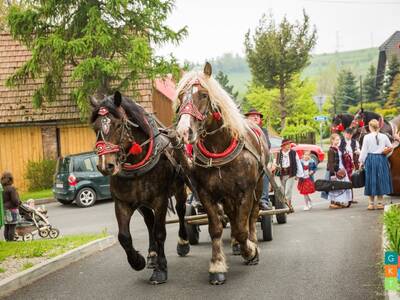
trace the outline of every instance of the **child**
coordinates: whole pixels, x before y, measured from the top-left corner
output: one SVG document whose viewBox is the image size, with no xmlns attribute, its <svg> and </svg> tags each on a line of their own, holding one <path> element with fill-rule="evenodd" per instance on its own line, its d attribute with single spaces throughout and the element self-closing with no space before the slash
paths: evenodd
<svg viewBox="0 0 400 300">
<path fill-rule="evenodd" d="M 301 160 L 301 162 L 303 169 L 303 177 L 299 179 L 298 188 L 300 194 L 304 195 L 305 203 L 304 211 L 305 210 L 309 210 L 312 208 L 312 204 L 311 199 L 309 195 L 315 192 L 314 180 L 313 175 L 315 174 L 317 167 L 315 162 L 311 158 L 311 152 L 309 151 L 304 151 L 303 156 Z"/>
</svg>

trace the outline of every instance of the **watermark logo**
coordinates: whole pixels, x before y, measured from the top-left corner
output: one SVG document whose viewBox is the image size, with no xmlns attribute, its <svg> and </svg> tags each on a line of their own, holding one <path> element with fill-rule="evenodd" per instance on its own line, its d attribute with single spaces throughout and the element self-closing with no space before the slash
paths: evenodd
<svg viewBox="0 0 400 300">
<path fill-rule="evenodd" d="M 385 252 L 385 264 L 384 268 L 385 276 L 385 290 L 390 291 L 400 291 L 400 260 L 399 256 L 396 252 L 392 251 L 389 251 Z"/>
</svg>

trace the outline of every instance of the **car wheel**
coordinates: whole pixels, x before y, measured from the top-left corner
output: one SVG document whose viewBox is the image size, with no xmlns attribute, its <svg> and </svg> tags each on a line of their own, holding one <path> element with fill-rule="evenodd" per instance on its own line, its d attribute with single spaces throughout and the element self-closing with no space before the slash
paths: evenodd
<svg viewBox="0 0 400 300">
<path fill-rule="evenodd" d="M 64 205 L 68 205 L 72 203 L 74 201 L 72 200 L 67 200 L 57 199 L 58 202 Z"/>
<path fill-rule="evenodd" d="M 75 201 L 77 205 L 78 206 L 84 208 L 92 206 L 95 203 L 96 199 L 96 194 L 94 190 L 90 188 L 86 187 L 80 190 L 77 195 Z"/>
<path fill-rule="evenodd" d="M 317 155 L 313 153 L 311 153 L 310 158 L 311 156 L 311 160 L 312 158 L 317 165 L 319 164 L 319 160 Z"/>
</svg>

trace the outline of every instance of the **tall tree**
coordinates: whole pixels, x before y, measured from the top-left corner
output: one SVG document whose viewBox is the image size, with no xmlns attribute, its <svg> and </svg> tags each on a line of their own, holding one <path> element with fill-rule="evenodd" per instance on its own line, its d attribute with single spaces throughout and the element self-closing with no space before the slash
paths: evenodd
<svg viewBox="0 0 400 300">
<path fill-rule="evenodd" d="M 129 1 L 125 0 L 81 0 L 59 1 L 28 0 L 25 8 L 15 5 L 11 7 L 7 18 L 11 34 L 31 50 L 33 56 L 7 80 L 10 86 L 23 84 L 27 78 L 43 78 L 43 82 L 36 91 L 33 98 L 34 106 L 40 106 L 43 101 L 55 101 L 60 90 L 63 74 L 67 68 L 72 68 L 72 79 L 79 85 L 70 93 L 84 115 L 88 110 L 88 96 L 94 94 L 101 96 L 109 93 L 115 88 L 124 89 L 135 84 L 141 78 L 146 77 L 150 78 L 172 72 L 176 74 L 179 70 L 174 58 L 157 57 L 154 53 L 150 45 L 161 45 L 167 42 L 178 43 L 187 33 L 186 27 L 176 31 L 164 24 L 174 5 L 174 0 L 157 1 L 140 0 Z"/>
<path fill-rule="evenodd" d="M 397 74 L 394 79 L 393 82 L 392 87 L 391 85 L 390 91 L 387 102 L 386 101 L 385 108 L 389 109 L 396 108 L 399 110 L 400 110 L 400 74 Z"/>
<path fill-rule="evenodd" d="M 400 72 L 400 63 L 397 57 L 396 55 L 392 56 L 389 62 L 387 69 L 385 73 L 385 77 L 383 86 L 382 95 L 382 104 L 383 104 L 387 101 L 395 78 Z"/>
<path fill-rule="evenodd" d="M 232 96 L 233 99 L 236 103 L 238 100 L 238 91 L 234 92 L 234 86 L 229 84 L 230 83 L 227 75 L 221 71 L 219 71 L 216 76 L 215 78 L 221 85 L 228 94 Z"/>
<path fill-rule="evenodd" d="M 376 86 L 376 69 L 375 67 L 372 63 L 369 68 L 368 72 L 364 80 L 363 81 L 363 98 L 368 102 L 374 102 L 378 100 L 379 96 L 379 91 Z"/>
<path fill-rule="evenodd" d="M 269 18 L 263 15 L 254 34 L 250 37 L 250 29 L 245 37 L 245 44 L 247 59 L 250 67 L 254 82 L 268 89 L 275 88 L 279 88 L 279 109 L 281 121 L 281 128 L 285 128 L 285 120 L 288 114 L 287 89 L 294 76 L 302 71 L 309 63 L 311 49 L 316 45 L 316 28 L 311 28 L 308 15 L 303 10 L 303 19 L 301 23 L 298 21 L 292 24 L 285 17 L 278 26 L 271 15 Z"/>
<path fill-rule="evenodd" d="M 354 75 L 351 71 L 347 70 L 342 70 L 339 74 L 337 80 L 337 84 L 335 90 L 334 96 L 336 108 L 336 113 L 344 112 L 348 111 L 349 107 L 356 106 L 359 102 L 359 90 L 357 85 L 357 81 Z"/>
</svg>

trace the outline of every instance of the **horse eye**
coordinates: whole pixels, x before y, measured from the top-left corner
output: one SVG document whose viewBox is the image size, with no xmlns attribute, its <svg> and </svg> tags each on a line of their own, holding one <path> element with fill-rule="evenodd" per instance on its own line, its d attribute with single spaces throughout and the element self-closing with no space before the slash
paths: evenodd
<svg viewBox="0 0 400 300">
<path fill-rule="evenodd" d="M 208 94 L 204 93 L 200 95 L 201 99 L 205 99 L 208 98 Z"/>
</svg>

